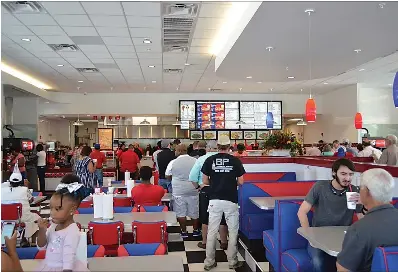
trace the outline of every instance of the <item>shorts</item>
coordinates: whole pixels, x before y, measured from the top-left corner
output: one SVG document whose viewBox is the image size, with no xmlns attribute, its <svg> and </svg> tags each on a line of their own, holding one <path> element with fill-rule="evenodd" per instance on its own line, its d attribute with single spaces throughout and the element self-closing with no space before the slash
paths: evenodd
<svg viewBox="0 0 398 272">
<path fill-rule="evenodd" d="M 191 218 L 192 219 L 198 219 L 199 217 L 199 196 L 197 195 L 195 196 L 173 196 L 173 210 L 176 214 L 177 218 L 181 217 L 185 217 L 187 216 Z"/>
<path fill-rule="evenodd" d="M 201 223 L 207 225 L 208 225 L 209 219 L 208 207 L 209 205 L 209 195 L 208 197 L 209 187 L 207 186 L 201 189 L 199 193 L 199 218 Z M 222 219 L 220 225 L 226 225 L 225 215 L 223 213 Z"/>
</svg>

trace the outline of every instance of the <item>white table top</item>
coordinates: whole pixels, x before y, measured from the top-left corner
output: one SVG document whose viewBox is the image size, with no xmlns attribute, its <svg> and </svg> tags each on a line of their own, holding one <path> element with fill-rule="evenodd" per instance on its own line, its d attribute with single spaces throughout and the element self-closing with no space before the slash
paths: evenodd
<svg viewBox="0 0 398 272">
<path fill-rule="evenodd" d="M 83 228 L 87 228 L 90 221 L 98 222 L 102 222 L 123 221 L 126 231 L 132 231 L 132 221 L 151 222 L 165 221 L 168 226 L 178 226 L 176 215 L 176 213 L 170 211 L 168 212 L 143 212 L 121 213 L 114 213 L 114 217 L 113 220 L 109 220 L 105 221 L 102 219 L 95 219 L 93 214 L 74 214 L 74 221 L 80 223 Z"/>
<path fill-rule="evenodd" d="M 170 193 L 166 193 L 161 200 L 163 202 L 170 202 L 172 198 L 172 194 Z M 127 197 L 127 194 L 113 194 L 114 198 L 123 198 Z M 92 196 L 89 196 L 87 197 L 82 201 L 90 201 L 92 200 Z"/>
<path fill-rule="evenodd" d="M 162 271 L 173 272 L 171 271 L 184 272 L 182 257 L 178 256 L 164 255 L 158 255 L 156 256 L 142 256 L 118 257 L 88 258 L 88 268 L 92 271 Z M 40 264 L 44 260 L 21 260 L 22 267 L 24 272 L 36 271 L 36 269 Z"/>
<path fill-rule="evenodd" d="M 343 239 L 344 241 L 345 231 L 349 228 L 346 226 L 329 226 L 327 227 L 314 227 L 304 228 L 300 227 L 297 231 L 297 233 L 309 241 L 313 247 L 320 249 L 330 255 L 336 257 L 342 249 Z"/>
<path fill-rule="evenodd" d="M 36 205 L 47 199 L 47 196 L 37 196 L 33 197 L 34 199 L 34 201 L 29 205 Z"/>
<path fill-rule="evenodd" d="M 251 202 L 261 209 L 266 210 L 273 210 L 275 207 L 275 201 L 278 200 L 290 200 L 295 199 L 302 200 L 306 197 L 304 196 L 280 196 L 278 197 L 251 197 L 249 198 Z"/>
</svg>

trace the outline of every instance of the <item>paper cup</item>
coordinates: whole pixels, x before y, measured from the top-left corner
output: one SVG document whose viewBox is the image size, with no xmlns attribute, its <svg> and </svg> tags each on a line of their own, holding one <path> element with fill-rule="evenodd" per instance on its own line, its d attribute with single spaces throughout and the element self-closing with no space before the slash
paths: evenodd
<svg viewBox="0 0 398 272">
<path fill-rule="evenodd" d="M 116 188 L 113 187 L 108 187 L 108 194 L 113 194 L 114 193 L 114 189 Z"/>
<path fill-rule="evenodd" d="M 96 194 L 100 194 L 101 191 L 100 188 L 95 188 L 95 192 Z"/>
<path fill-rule="evenodd" d="M 352 197 L 351 196 L 358 194 L 357 192 L 346 192 L 347 204 L 347 208 L 351 210 L 352 210 L 356 209 L 356 206 L 357 202 L 355 201 L 350 201 L 348 200 Z"/>
<path fill-rule="evenodd" d="M 29 189 L 31 194 L 32 192 L 33 194 L 33 189 Z"/>
</svg>

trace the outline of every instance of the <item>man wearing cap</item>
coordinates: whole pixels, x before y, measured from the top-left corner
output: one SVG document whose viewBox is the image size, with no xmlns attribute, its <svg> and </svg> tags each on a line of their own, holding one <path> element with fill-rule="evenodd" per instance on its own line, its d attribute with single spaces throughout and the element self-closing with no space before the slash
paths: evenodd
<svg viewBox="0 0 398 272">
<path fill-rule="evenodd" d="M 103 166 L 106 161 L 106 158 L 104 153 L 100 151 L 100 143 L 99 145 L 98 143 L 94 145 L 94 150 L 91 152 L 90 157 L 93 161 L 95 166 L 95 175 L 97 179 L 98 183 L 98 186 L 101 187 L 103 186 Z"/>
<path fill-rule="evenodd" d="M 206 159 L 201 170 L 203 174 L 203 183 L 210 186 L 209 199 L 210 199 L 208 208 L 209 214 L 209 221 L 206 248 L 206 256 L 204 268 L 207 271 L 217 266 L 215 259 L 217 234 L 223 214 L 224 213 L 229 232 L 229 236 L 227 256 L 230 269 L 235 269 L 242 266 L 244 262 L 238 261 L 237 254 L 237 244 L 239 225 L 239 216 L 237 186 L 238 184 L 243 184 L 243 177 L 245 170 L 240 160 L 229 154 L 230 144 L 230 140 L 228 136 L 221 136 L 218 140 L 218 153 Z"/>
<path fill-rule="evenodd" d="M 169 193 L 173 192 L 172 191 L 171 181 L 167 179 L 165 175 L 166 169 L 169 163 L 176 158 L 175 154 L 170 148 L 170 142 L 167 140 L 162 140 L 161 145 L 162 151 L 157 154 L 156 160 L 155 162 L 157 166 L 159 173 L 159 180 L 158 184 L 163 187 L 163 188 L 168 190 Z"/>
</svg>

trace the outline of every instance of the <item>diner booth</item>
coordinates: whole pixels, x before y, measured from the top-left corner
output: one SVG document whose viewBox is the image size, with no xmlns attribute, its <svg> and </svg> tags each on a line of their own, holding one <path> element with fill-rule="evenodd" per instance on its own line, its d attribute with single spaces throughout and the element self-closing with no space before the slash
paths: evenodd
<svg viewBox="0 0 398 272">
<path fill-rule="evenodd" d="M 300 205 L 315 182 L 332 179 L 331 166 L 336 158 L 296 157 L 292 158 L 274 157 L 242 157 L 241 159 L 247 172 L 244 176 L 244 184 L 239 186 L 238 197 L 240 217 L 240 242 L 250 255 L 246 254 L 247 262 L 252 269 L 259 259 L 258 255 L 261 251 L 276 271 L 312 271 L 312 265 L 307 250 L 308 241 L 299 232 L 300 224 L 297 214 Z M 352 181 L 353 185 L 359 185 L 359 178 L 361 173 L 371 168 L 380 167 L 390 172 L 398 183 L 398 169 L 394 167 L 376 165 L 368 162 L 372 158 L 353 158 L 356 170 Z M 394 248 L 376 250 L 374 264 L 375 269 L 383 266 L 379 259 L 386 255 L 393 256 Z M 337 233 L 336 243 L 340 250 L 344 236 L 343 230 Z M 394 190 L 393 205 L 398 208 L 398 185 Z M 397 265 L 398 261 L 396 257 L 392 259 L 388 256 L 387 261 Z M 337 256 L 338 251 L 334 250 L 329 253 L 333 256 Z M 309 212 L 309 220 L 311 223 L 312 212 Z M 330 233 L 323 236 L 334 235 Z M 377 271 L 388 271 L 386 270 L 373 270 Z"/>
</svg>

